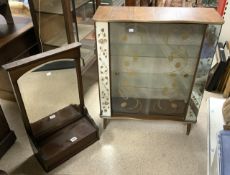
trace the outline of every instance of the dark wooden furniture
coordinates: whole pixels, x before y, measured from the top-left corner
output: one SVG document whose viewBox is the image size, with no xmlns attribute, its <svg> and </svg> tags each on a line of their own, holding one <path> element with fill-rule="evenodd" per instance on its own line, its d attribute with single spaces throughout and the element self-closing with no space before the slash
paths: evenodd
<svg viewBox="0 0 230 175">
<path fill-rule="evenodd" d="M 74 155 L 99 139 L 98 128 L 88 113 L 84 103 L 82 82 L 80 62 L 80 43 L 74 43 L 72 44 L 55 49 L 4 65 L 3 67 L 8 71 L 17 100 L 19 106 L 22 114 L 22 118 L 35 155 L 38 160 L 46 171 L 50 171 L 57 166 Z M 72 59 L 76 67 L 72 69 L 67 70 L 67 74 L 70 70 L 76 79 L 76 82 L 68 84 L 66 88 L 74 85 L 76 92 L 72 92 L 77 96 L 76 103 L 78 99 L 79 105 L 68 104 L 60 109 L 59 106 L 54 106 L 60 101 L 68 98 L 68 92 L 71 90 L 63 89 L 60 91 L 57 90 L 58 86 L 51 87 L 51 85 L 39 89 L 38 84 L 35 88 L 30 84 L 24 92 L 23 88 L 27 85 L 22 83 L 23 77 L 29 75 L 30 79 L 36 76 L 34 83 L 37 83 L 38 79 L 37 75 L 41 77 L 40 81 L 45 79 L 45 75 L 52 85 L 58 81 L 54 78 L 62 75 L 64 70 L 57 70 L 50 72 L 40 70 L 41 66 L 60 60 L 67 60 Z M 40 96 L 45 96 L 45 90 L 50 90 L 48 94 L 50 96 L 43 101 L 39 101 Z M 50 112 L 44 115 L 43 111 L 53 107 L 58 108 L 58 110 Z M 66 77 L 58 84 L 61 86 L 66 84 Z M 34 105 L 27 102 L 28 98 L 32 98 L 31 103 L 37 104 L 28 108 L 28 105 Z M 31 95 L 35 95 L 37 97 L 31 97 L 24 93 L 30 91 L 32 91 Z M 38 113 L 39 120 L 34 120 L 33 116 Z M 54 102 L 48 102 L 52 97 L 56 99 Z M 57 99 L 61 94 L 64 95 Z M 72 77 L 68 76 L 68 80 Z M 41 82 L 39 86 L 43 86 Z M 54 96 L 51 97 L 52 92 Z"/>
<path fill-rule="evenodd" d="M 196 123 L 205 85 L 214 54 L 221 27 L 224 21 L 220 15 L 214 9 L 198 8 L 132 7 L 107 7 L 99 7 L 93 18 L 96 22 L 96 28 L 97 50 L 99 74 L 99 86 L 101 109 L 101 117 L 106 120 L 120 118 L 155 119 L 163 119 L 187 122 L 187 134 L 189 134 L 191 127 L 191 123 Z"/>
<path fill-rule="evenodd" d="M 9 24 L 5 23 L 3 19 L 0 19 L 1 26 L 0 27 L 0 55 L 1 53 L 0 61 L 0 65 L 6 64 L 6 63 L 17 60 L 24 57 L 39 53 L 39 43 L 36 37 L 31 19 L 27 17 L 20 17 L 14 16 L 14 22 L 13 24 Z"/>
<path fill-rule="evenodd" d="M 16 139 L 16 135 L 15 137 L 14 131 L 10 130 L 9 126 L 6 120 L 3 112 L 1 106 L 0 107 L 0 159 L 12 145 L 15 141 Z"/>
<path fill-rule="evenodd" d="M 8 175 L 5 171 L 1 170 L 0 171 L 0 175 Z"/>
<path fill-rule="evenodd" d="M 10 23 L 8 25 L 5 20 L 1 18 L 0 19 L 1 26 L 0 27 L 0 66 L 9 62 L 21 59 L 21 58 L 36 54 L 40 52 L 40 45 L 35 35 L 35 34 L 31 19 L 27 17 L 18 17 L 14 16 L 14 23 Z M 0 69 L 0 97 L 4 99 L 11 100 L 15 99 L 14 98 L 11 86 L 7 75 L 5 71 L 1 68 Z"/>
</svg>

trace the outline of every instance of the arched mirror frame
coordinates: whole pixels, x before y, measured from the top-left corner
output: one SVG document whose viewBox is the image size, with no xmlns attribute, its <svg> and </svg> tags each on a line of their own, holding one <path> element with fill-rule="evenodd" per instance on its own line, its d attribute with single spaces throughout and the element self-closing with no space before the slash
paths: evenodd
<svg viewBox="0 0 230 175">
<path fill-rule="evenodd" d="M 75 43 L 65 46 L 49 51 L 22 59 L 5 65 L 2 67 L 9 72 L 8 73 L 14 92 L 15 96 L 21 112 L 26 131 L 30 138 L 33 143 L 32 142 L 33 147 L 37 148 L 38 143 L 34 136 L 33 135 L 28 116 L 27 115 L 26 110 L 20 90 L 17 82 L 19 78 L 29 71 L 39 66 L 49 62 L 52 61 L 71 59 L 73 59 L 75 63 L 75 68 L 76 70 L 78 91 L 80 103 L 79 105 L 81 114 L 85 113 L 84 112 L 84 104 L 83 89 L 81 72 L 80 61 L 80 48 L 81 44 L 79 43 Z"/>
</svg>

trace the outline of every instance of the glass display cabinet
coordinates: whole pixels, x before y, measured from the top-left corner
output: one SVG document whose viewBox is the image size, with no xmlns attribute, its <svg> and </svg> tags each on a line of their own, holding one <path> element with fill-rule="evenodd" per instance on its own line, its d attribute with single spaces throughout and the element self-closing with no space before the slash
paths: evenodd
<svg viewBox="0 0 230 175">
<path fill-rule="evenodd" d="M 224 21 L 214 9 L 188 8 L 165 8 L 143 7 L 99 7 L 94 17 L 96 24 L 96 34 L 99 76 L 101 116 L 105 123 L 110 119 L 125 117 L 129 118 L 148 119 L 167 119 L 187 122 L 187 134 L 189 134 L 191 128 L 191 124 L 196 122 L 204 88 L 215 50 L 221 27 Z"/>
<path fill-rule="evenodd" d="M 38 160 L 46 171 L 49 171 L 99 139 L 98 128 L 88 113 L 84 103 L 82 81 L 80 63 L 80 43 L 73 43 L 56 49 L 55 49 L 10 63 L 3 66 L 8 72 L 21 113 L 25 128 L 35 155 Z M 49 69 L 50 65 L 52 65 L 61 62 L 59 61 L 74 62 L 74 68 L 64 67 L 56 69 Z"/>
<path fill-rule="evenodd" d="M 37 36 L 40 40 L 42 44 L 43 51 L 51 50 L 52 49 L 75 42 L 82 42 L 81 52 L 82 64 L 83 71 L 96 60 L 95 57 L 95 34 L 93 22 L 91 19 L 95 11 L 95 0 L 40 0 L 29 0 L 30 9 Z"/>
</svg>

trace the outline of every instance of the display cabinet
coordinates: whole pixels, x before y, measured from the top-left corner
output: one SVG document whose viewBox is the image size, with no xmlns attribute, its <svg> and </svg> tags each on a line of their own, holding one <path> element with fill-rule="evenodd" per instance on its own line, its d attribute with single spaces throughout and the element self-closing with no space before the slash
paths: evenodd
<svg viewBox="0 0 230 175">
<path fill-rule="evenodd" d="M 8 72 L 21 113 L 25 128 L 35 155 L 38 160 L 46 171 L 51 170 L 60 164 L 99 139 L 98 128 L 88 113 L 84 103 L 82 81 L 80 63 L 80 43 L 72 43 L 72 44 L 55 49 L 10 63 L 3 66 Z M 47 70 L 47 67 L 62 60 L 74 62 L 75 68 L 63 68 Z"/>
<path fill-rule="evenodd" d="M 81 53 L 82 63 L 82 68 L 86 68 L 89 63 L 91 65 L 95 60 L 95 40 L 94 27 L 93 23 L 90 19 L 93 15 L 95 11 L 95 1 L 93 0 L 38 0 L 29 0 L 30 9 L 31 13 L 38 38 L 40 39 L 43 47 L 43 51 L 51 50 L 52 49 L 75 42 L 82 42 Z"/>
<path fill-rule="evenodd" d="M 99 76 L 101 116 L 105 122 L 109 119 L 113 119 L 122 117 L 144 119 L 167 119 L 188 122 L 187 133 L 188 135 L 192 123 L 196 122 L 199 109 L 201 102 L 205 84 L 212 61 L 223 20 L 214 9 L 188 8 L 171 8 L 137 7 L 99 7 L 94 17 L 96 24 L 97 49 Z"/>
</svg>

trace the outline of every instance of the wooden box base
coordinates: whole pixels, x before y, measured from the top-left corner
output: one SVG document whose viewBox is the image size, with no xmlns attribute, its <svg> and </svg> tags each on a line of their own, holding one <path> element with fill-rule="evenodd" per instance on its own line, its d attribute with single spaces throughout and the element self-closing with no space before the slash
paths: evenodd
<svg viewBox="0 0 230 175">
<path fill-rule="evenodd" d="M 38 141 L 37 152 L 34 153 L 36 157 L 44 169 L 47 172 L 53 169 L 59 165 L 73 156 L 98 140 L 99 140 L 98 128 L 94 122 L 88 114 L 86 108 L 84 114 L 80 114 L 76 105 L 71 105 L 66 107 L 55 113 L 58 121 L 55 123 L 56 129 L 51 127 L 51 130 L 47 133 L 51 133 L 52 129 L 52 134 L 48 135 L 44 134 L 45 137 L 37 137 Z M 45 119 L 37 122 L 39 126 L 47 126 L 44 124 L 46 117 Z M 63 127 L 59 126 L 61 121 Z M 53 123 L 56 121 L 52 121 Z M 43 123 L 42 125 L 39 124 Z M 72 119 L 75 118 L 75 120 Z"/>
</svg>

